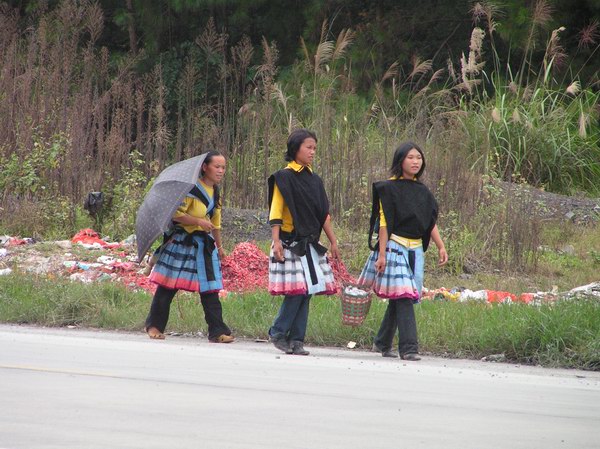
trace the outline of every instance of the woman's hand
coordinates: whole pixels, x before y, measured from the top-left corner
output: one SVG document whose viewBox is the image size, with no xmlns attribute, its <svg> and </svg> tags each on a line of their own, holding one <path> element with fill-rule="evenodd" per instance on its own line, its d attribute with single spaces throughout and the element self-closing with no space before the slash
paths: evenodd
<svg viewBox="0 0 600 449">
<path fill-rule="evenodd" d="M 201 227 L 204 230 L 208 232 L 212 231 L 216 228 L 215 227 L 211 221 L 209 220 L 199 218 L 197 221 L 197 225 Z"/>
<path fill-rule="evenodd" d="M 222 247 L 218 247 L 217 252 L 218 250 L 218 256 L 221 261 L 226 257 L 226 254 L 223 248 Z"/>
<path fill-rule="evenodd" d="M 273 252 L 275 259 L 281 262 L 283 262 L 284 261 L 283 248 L 281 240 L 276 240 L 278 241 L 273 241 Z"/>
<path fill-rule="evenodd" d="M 330 252 L 333 259 L 339 260 L 341 259 L 337 243 L 332 243 L 330 248 Z"/>
<path fill-rule="evenodd" d="M 438 265 L 441 266 L 445 265 L 448 261 L 448 256 L 447 252 L 444 247 L 440 247 L 442 248 L 438 248 L 439 258 L 439 260 Z"/>
<path fill-rule="evenodd" d="M 385 256 L 380 254 L 376 262 L 375 263 L 375 268 L 378 274 L 382 275 L 384 271 L 386 266 L 386 260 Z"/>
</svg>

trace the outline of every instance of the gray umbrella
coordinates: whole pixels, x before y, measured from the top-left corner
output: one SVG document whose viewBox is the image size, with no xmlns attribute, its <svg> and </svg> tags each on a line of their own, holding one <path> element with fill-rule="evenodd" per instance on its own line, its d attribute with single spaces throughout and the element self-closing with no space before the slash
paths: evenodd
<svg viewBox="0 0 600 449">
<path fill-rule="evenodd" d="M 183 200 L 194 186 L 198 179 L 202 165 L 207 155 L 206 153 L 177 163 L 168 167 L 160 173 L 145 198 L 137 213 L 136 222 L 136 237 L 138 252 L 138 262 L 142 260 L 154 241 L 168 229 L 171 223 L 173 215 Z"/>
</svg>

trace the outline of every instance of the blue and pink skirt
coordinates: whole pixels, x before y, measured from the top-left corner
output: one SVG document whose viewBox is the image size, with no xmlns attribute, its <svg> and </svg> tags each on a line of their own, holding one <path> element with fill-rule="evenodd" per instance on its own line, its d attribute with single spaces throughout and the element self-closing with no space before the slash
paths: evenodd
<svg viewBox="0 0 600 449">
<path fill-rule="evenodd" d="M 222 276 L 218 252 L 214 249 L 208 258 L 204 253 L 205 238 L 189 235 L 184 231 L 176 231 L 161 248 L 159 257 L 153 270 L 150 275 L 150 280 L 159 285 L 171 289 L 179 289 L 193 292 L 208 293 L 217 292 L 223 289 Z M 206 238 L 213 238 L 208 235 Z"/>
<path fill-rule="evenodd" d="M 424 266 L 424 255 L 422 247 L 410 249 L 392 240 L 387 242 L 386 253 L 386 267 L 381 275 L 376 272 L 375 266 L 378 256 L 378 251 L 372 251 L 364 267 L 358 280 L 359 284 L 372 288 L 374 293 L 380 298 L 393 299 L 409 299 L 415 302 L 419 301 L 423 284 Z"/>
</svg>

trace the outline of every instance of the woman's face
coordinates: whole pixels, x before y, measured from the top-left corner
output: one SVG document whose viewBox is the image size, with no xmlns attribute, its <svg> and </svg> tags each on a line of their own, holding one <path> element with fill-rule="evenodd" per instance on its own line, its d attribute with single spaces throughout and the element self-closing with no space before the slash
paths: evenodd
<svg viewBox="0 0 600 449">
<path fill-rule="evenodd" d="M 226 161 L 224 156 L 213 156 L 209 163 L 203 163 L 202 169 L 204 173 L 203 176 L 204 180 L 210 183 L 215 184 L 219 184 L 224 176 L 226 167 Z"/>
<path fill-rule="evenodd" d="M 316 150 L 317 142 L 311 137 L 307 137 L 302 143 L 296 155 L 295 160 L 298 164 L 305 166 L 312 165 L 313 160 Z"/>
<path fill-rule="evenodd" d="M 402 167 L 403 177 L 407 179 L 413 179 L 420 170 L 423 164 L 423 159 L 419 151 L 414 148 L 412 148 L 408 153 L 402 163 Z"/>
</svg>

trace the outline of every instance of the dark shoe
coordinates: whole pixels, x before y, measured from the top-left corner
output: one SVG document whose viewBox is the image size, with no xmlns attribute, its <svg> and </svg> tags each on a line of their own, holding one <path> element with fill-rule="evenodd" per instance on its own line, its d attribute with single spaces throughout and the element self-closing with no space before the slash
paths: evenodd
<svg viewBox="0 0 600 449">
<path fill-rule="evenodd" d="M 279 338 L 270 337 L 270 340 L 276 348 L 283 352 L 287 354 L 292 354 L 292 349 L 289 344 L 287 340 L 284 338 L 279 337 Z"/>
<path fill-rule="evenodd" d="M 381 353 L 383 357 L 393 358 L 397 358 L 398 354 L 390 349 L 384 350 L 375 343 L 374 342 L 372 349 L 373 352 L 377 352 Z"/>
<path fill-rule="evenodd" d="M 292 352 L 290 352 L 294 355 L 301 355 L 306 356 L 310 354 L 310 352 L 304 349 L 302 341 L 292 341 L 291 344 L 291 348 Z"/>
<path fill-rule="evenodd" d="M 421 360 L 421 357 L 416 353 L 409 353 L 401 355 L 401 359 L 403 360 L 410 361 L 417 361 Z"/>
</svg>

